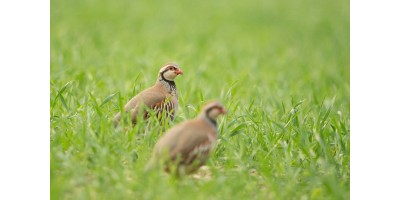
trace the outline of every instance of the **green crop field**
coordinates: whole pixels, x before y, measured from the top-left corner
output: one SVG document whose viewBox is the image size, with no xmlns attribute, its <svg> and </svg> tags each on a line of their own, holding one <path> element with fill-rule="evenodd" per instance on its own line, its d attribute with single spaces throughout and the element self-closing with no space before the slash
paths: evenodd
<svg viewBox="0 0 400 200">
<path fill-rule="evenodd" d="M 52 199 L 266 199 L 350 199 L 350 76 L 349 68 L 350 54 L 350 13 L 348 0 L 256 1 L 133 1 L 127 0 L 111 1 L 78 0 L 62 1 L 51 0 L 50 137 L 50 175 Z M 127 124 L 114 130 L 112 118 L 128 100 L 140 91 L 155 84 L 159 67 L 168 62 L 177 62 L 185 73 L 175 79 L 179 93 L 180 108 L 176 120 L 164 126 L 170 126 L 196 116 L 204 102 L 218 98 L 227 108 L 229 113 L 218 121 L 219 132 L 218 143 L 206 165 L 210 171 L 202 171 L 199 178 L 192 176 L 176 179 L 160 171 L 155 170 L 145 173 L 144 167 L 150 158 L 152 148 L 166 127 L 160 127 L 153 118 L 148 122 L 140 121 L 134 128 Z"/>
</svg>

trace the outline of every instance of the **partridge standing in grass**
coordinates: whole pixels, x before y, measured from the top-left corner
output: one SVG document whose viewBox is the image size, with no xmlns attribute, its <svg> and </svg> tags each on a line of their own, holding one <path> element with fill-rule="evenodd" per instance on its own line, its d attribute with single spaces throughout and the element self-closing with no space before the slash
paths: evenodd
<svg viewBox="0 0 400 200">
<path fill-rule="evenodd" d="M 219 115 L 227 113 L 222 104 L 216 101 L 214 101 L 206 104 L 197 118 L 185 121 L 173 127 L 162 136 L 155 146 L 153 152 L 153 156 L 147 167 L 148 169 L 158 163 L 164 166 L 165 171 L 174 173 L 178 176 L 193 173 L 207 161 L 209 154 L 217 139 L 217 125 L 216 120 Z"/>
<path fill-rule="evenodd" d="M 178 94 L 174 79 L 179 75 L 184 73 L 176 64 L 166 64 L 160 69 L 157 80 L 155 85 L 141 92 L 131 99 L 124 107 L 124 111 L 130 113 L 132 119 L 132 123 L 135 125 L 141 105 L 144 105 L 153 110 L 156 111 L 158 117 L 161 117 L 164 111 L 173 121 L 176 112 L 178 108 Z M 121 114 L 119 111 L 114 118 L 114 125 L 117 126 L 121 118 Z M 144 113 L 144 118 L 148 118 L 149 116 L 147 112 Z"/>
</svg>

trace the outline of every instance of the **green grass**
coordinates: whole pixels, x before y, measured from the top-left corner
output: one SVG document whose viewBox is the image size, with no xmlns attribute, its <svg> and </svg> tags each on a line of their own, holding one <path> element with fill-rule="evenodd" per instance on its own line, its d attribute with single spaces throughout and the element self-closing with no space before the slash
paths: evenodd
<svg viewBox="0 0 400 200">
<path fill-rule="evenodd" d="M 349 199 L 350 183 L 350 170 L 349 11 L 349 1 L 338 0 L 268 1 L 103 1 L 83 0 L 59 1 L 51 0 L 51 45 L 50 122 L 51 198 L 56 199 L 180 199 L 289 199 Z M 204 101 L 219 98 L 229 111 L 228 115 L 219 120 L 219 142 L 207 165 L 213 174 L 211 180 L 199 180 L 188 177 L 178 181 L 158 171 L 144 173 L 143 169 L 162 130 L 152 119 L 148 125 L 140 121 L 137 127 L 113 128 L 112 118 L 128 100 L 140 91 L 154 84 L 160 66 L 169 61 L 178 62 L 185 74 L 176 79 L 181 107 L 174 124 L 195 117 Z"/>
</svg>

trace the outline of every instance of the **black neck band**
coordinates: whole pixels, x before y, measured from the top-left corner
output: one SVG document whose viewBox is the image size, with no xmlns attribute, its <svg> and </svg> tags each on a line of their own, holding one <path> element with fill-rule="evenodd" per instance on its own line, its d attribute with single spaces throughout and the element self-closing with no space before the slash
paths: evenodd
<svg viewBox="0 0 400 200">
<path fill-rule="evenodd" d="M 164 76 L 164 74 L 167 70 L 168 71 L 168 70 L 169 69 L 165 70 L 164 71 L 160 73 L 160 75 L 163 81 L 167 82 L 170 87 L 171 90 L 176 90 L 176 85 L 174 81 L 167 80 Z"/>
<path fill-rule="evenodd" d="M 213 108 L 216 108 L 214 107 L 210 107 L 212 108 L 208 108 L 206 111 L 206 118 L 216 127 L 217 127 L 217 123 L 214 119 L 210 118 L 209 113 Z"/>
</svg>

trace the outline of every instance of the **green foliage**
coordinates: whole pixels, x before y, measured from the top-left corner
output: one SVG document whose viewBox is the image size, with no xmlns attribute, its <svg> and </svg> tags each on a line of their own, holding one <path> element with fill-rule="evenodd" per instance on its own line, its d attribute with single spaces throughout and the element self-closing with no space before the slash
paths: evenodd
<svg viewBox="0 0 400 200">
<path fill-rule="evenodd" d="M 51 47 L 50 122 L 51 197 L 55 199 L 336 199 L 349 199 L 350 181 L 349 28 L 349 1 L 326 0 L 278 1 L 102 1 L 84 0 L 58 1 L 52 0 L 51 5 Z M 152 148 L 164 130 L 172 125 L 196 116 L 202 104 L 209 99 L 220 99 L 230 112 L 219 120 L 219 142 L 207 165 L 211 171 L 211 180 L 188 177 L 176 180 L 158 171 L 144 172 L 144 168 L 150 157 Z M 162 128 L 153 117 L 149 123 L 140 120 L 134 128 L 126 124 L 114 130 L 112 119 L 128 100 L 140 91 L 154 84 L 159 69 L 165 62 L 176 61 L 185 73 L 176 79 L 181 107 L 175 121 Z"/>
</svg>

